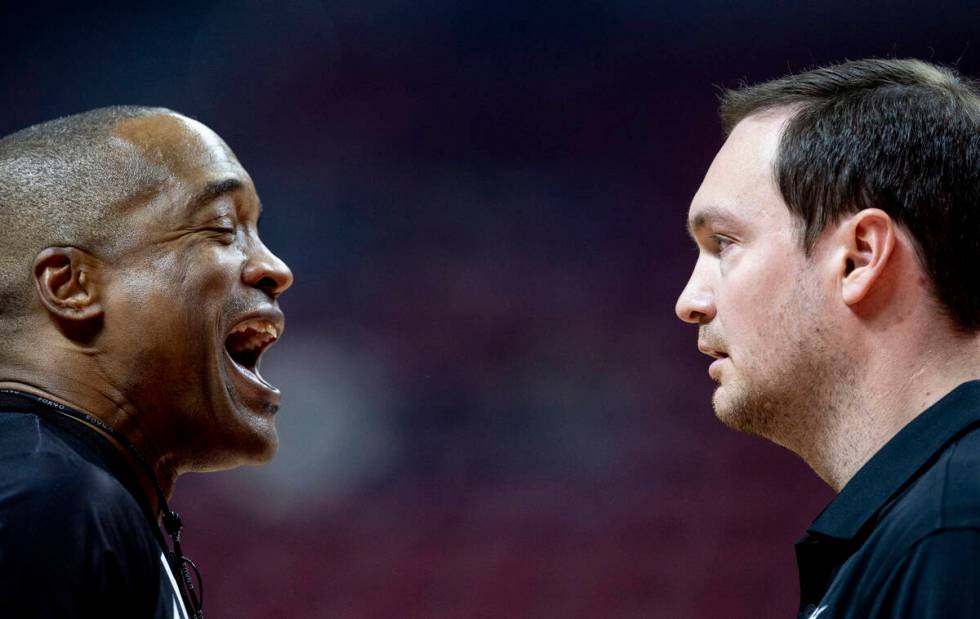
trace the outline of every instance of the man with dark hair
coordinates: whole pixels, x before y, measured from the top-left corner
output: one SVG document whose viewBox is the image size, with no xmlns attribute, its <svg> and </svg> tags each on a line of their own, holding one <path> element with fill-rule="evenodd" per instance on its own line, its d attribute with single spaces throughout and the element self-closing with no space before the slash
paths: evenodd
<svg viewBox="0 0 980 619">
<path fill-rule="evenodd" d="M 90 617 L 173 618 L 202 617 L 200 583 L 194 582 L 180 548 L 180 520 L 165 504 L 180 473 L 223 469 L 271 458 L 278 444 L 274 423 L 280 393 L 258 373 L 259 357 L 281 334 L 284 321 L 276 300 L 293 281 L 289 268 L 263 245 L 257 232 L 260 204 L 252 181 L 225 143 L 206 126 L 164 108 L 110 107 L 40 124 L 0 139 L 0 405 L 0 609 L 9 617 Z M 159 528 L 161 522 L 171 538 L 167 543 Z"/>
<path fill-rule="evenodd" d="M 727 137 L 690 205 L 688 228 L 700 251 L 691 277 L 675 307 L 680 319 L 699 326 L 698 349 L 714 358 L 707 373 L 719 383 L 712 400 L 717 415 L 726 425 L 764 437 L 795 452 L 839 493 L 796 545 L 801 583 L 800 618 L 980 617 L 980 381 L 980 237 L 980 89 L 951 70 L 914 60 L 863 60 L 827 67 L 726 93 L 720 109 Z"/>
</svg>

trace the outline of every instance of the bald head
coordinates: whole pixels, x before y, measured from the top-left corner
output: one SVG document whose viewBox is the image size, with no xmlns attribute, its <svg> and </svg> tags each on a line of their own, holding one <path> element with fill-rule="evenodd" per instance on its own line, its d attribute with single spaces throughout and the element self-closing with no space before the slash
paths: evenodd
<svg viewBox="0 0 980 619">
<path fill-rule="evenodd" d="M 0 139 L 0 264 L 0 332 L 8 333 L 17 328 L 27 314 L 32 296 L 31 265 L 38 252 L 49 246 L 75 246 L 101 258 L 110 251 L 123 226 L 122 220 L 117 216 L 126 205 L 138 202 L 153 194 L 168 177 L 167 162 L 155 158 L 136 146 L 124 129 L 140 119 L 157 116 L 178 117 L 168 109 L 131 106 L 116 106 L 98 109 L 36 125 Z"/>
</svg>

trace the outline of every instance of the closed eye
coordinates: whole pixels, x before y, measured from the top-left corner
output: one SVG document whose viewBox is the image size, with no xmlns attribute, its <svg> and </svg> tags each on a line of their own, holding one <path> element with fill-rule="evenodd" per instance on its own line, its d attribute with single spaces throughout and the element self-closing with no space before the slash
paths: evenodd
<svg viewBox="0 0 980 619">
<path fill-rule="evenodd" d="M 235 222 L 230 216 L 221 216 L 211 221 L 204 230 L 221 235 L 234 235 L 236 232 Z"/>
<path fill-rule="evenodd" d="M 210 226 L 203 229 L 203 231 L 214 237 L 218 241 L 224 244 L 230 244 L 235 241 L 236 233 L 235 227 L 217 225 L 219 226 Z"/>
</svg>

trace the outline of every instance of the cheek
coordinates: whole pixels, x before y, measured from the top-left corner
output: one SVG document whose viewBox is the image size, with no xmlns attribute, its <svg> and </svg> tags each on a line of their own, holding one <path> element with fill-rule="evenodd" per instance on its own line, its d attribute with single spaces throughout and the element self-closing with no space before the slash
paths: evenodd
<svg viewBox="0 0 980 619">
<path fill-rule="evenodd" d="M 119 320 L 114 321 L 121 330 L 130 330 L 138 322 L 146 335 L 175 338 L 181 334 L 198 339 L 201 334 L 212 330 L 211 324 L 227 300 L 239 275 L 240 253 L 229 248 L 211 247 L 182 247 L 151 257 L 120 282 L 115 296 L 119 302 Z"/>
<path fill-rule="evenodd" d="M 743 256 L 743 260 L 736 267 L 729 270 L 724 276 L 722 293 L 717 296 L 718 319 L 727 342 L 733 350 L 739 347 L 756 348 L 763 344 L 778 330 L 778 326 L 792 320 L 792 316 L 786 316 L 786 309 L 796 294 L 800 272 L 792 261 L 784 256 L 779 256 L 768 259 Z"/>
<path fill-rule="evenodd" d="M 240 279 L 245 260 L 245 254 L 236 248 L 220 246 L 213 246 L 199 253 L 188 262 L 186 274 L 191 285 L 198 285 L 203 289 L 228 288 L 235 285 Z"/>
<path fill-rule="evenodd" d="M 241 277 L 240 273 L 243 260 L 242 254 L 236 249 L 218 245 L 190 248 L 178 257 L 172 255 L 161 259 L 159 266 L 162 272 L 159 280 L 162 284 L 163 294 L 175 297 L 179 304 L 186 305 L 193 312 L 201 309 L 201 304 L 210 305 L 220 305 L 233 286 Z"/>
</svg>

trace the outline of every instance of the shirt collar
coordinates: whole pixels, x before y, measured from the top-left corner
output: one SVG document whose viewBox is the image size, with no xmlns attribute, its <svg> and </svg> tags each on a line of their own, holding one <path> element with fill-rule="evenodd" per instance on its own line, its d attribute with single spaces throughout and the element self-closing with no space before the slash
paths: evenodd
<svg viewBox="0 0 980 619">
<path fill-rule="evenodd" d="M 132 496 L 152 524 L 151 528 L 161 545 L 166 546 L 149 503 L 132 468 L 123 458 L 116 447 L 104 436 L 98 432 L 89 424 L 81 423 L 58 412 L 58 407 L 48 400 L 32 394 L 6 389 L 0 389 L 0 413 L 22 413 L 33 414 L 44 420 L 48 427 L 54 428 L 60 438 L 71 446 L 79 456 L 114 476 Z"/>
<path fill-rule="evenodd" d="M 926 410 L 904 427 L 866 463 L 816 519 L 806 532 L 847 540 L 854 539 L 887 502 L 923 471 L 927 464 L 953 440 L 964 431 L 980 422 L 980 381 L 971 381 L 962 384 Z"/>
</svg>

